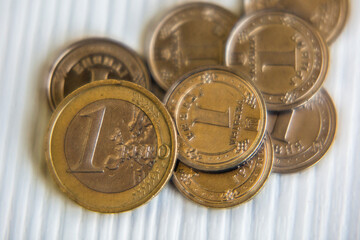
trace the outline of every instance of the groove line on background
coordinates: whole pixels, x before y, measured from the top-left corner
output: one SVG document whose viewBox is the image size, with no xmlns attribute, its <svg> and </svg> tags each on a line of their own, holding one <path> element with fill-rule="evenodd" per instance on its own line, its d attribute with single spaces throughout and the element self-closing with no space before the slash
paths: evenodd
<svg viewBox="0 0 360 240">
<path fill-rule="evenodd" d="M 9 186 L 9 191 L 5 191 L 8 193 L 3 197 L 8 199 L 9 205 L 6 209 L 5 218 L 9 220 L 5 224 L 5 236 L 10 237 L 11 231 L 12 230 L 8 229 L 12 221 L 14 221 L 12 212 L 14 211 L 14 204 L 13 197 L 15 190 L 15 178 L 16 176 L 15 171 L 19 161 L 16 157 L 15 160 L 8 157 L 15 153 L 10 150 L 12 145 L 8 143 L 11 142 L 14 137 L 12 126 L 16 125 L 13 123 L 17 123 L 21 120 L 16 117 L 16 108 L 11 108 L 13 109 L 9 109 L 9 113 L 2 115 L 8 117 L 6 125 L 5 139 L 6 139 L 4 146 L 4 160 L 10 159 L 6 162 L 11 163 L 4 166 L 2 176 L 4 177 L 8 176 L 7 186 L 3 187 L 2 185 L 1 190 Z M 15 92 L 16 87 L 10 85 L 15 85 L 19 71 L 18 70 L 18 62 L 23 60 L 20 56 L 21 52 L 17 46 L 18 46 L 16 41 L 11 41 L 10 45 L 7 49 L 8 51 L 14 53 L 10 55 L 15 59 L 8 60 L 9 64 L 13 62 L 15 66 L 7 68 L 4 72 L 7 77 L 3 78 L 11 82 L 13 78 L 12 84 L 10 84 L 8 92 L 10 92 L 9 98 L 11 103 L 17 102 L 15 98 L 16 95 Z M 25 8 L 21 18 L 16 18 L 17 14 L 13 14 L 14 18 L 18 20 L 18 29 L 12 28 L 13 30 L 9 35 L 12 40 L 15 36 L 19 39 L 24 39 L 21 37 L 25 34 L 23 30 L 25 27 L 26 17 L 29 13 L 29 8 Z M 11 12 L 16 13 L 19 8 L 14 8 L 19 5 L 19 0 L 14 7 Z M 19 44 L 21 48 L 21 40 L 19 40 Z M 10 51 L 13 48 L 17 49 L 14 51 Z M 8 72 L 13 69 L 15 72 Z M 1 182 L 5 185 L 5 181 Z M 11 121 L 12 118 L 15 121 Z M 15 21 L 11 21 L 12 23 Z"/>
</svg>

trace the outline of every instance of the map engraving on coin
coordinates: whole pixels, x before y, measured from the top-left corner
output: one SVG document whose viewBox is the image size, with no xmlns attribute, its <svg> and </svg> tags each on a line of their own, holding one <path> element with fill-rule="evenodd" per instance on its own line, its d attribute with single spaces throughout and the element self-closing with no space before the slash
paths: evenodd
<svg viewBox="0 0 360 240">
<path fill-rule="evenodd" d="M 88 209 L 101 212 L 120 212 L 132 209 L 146 202 L 156 195 L 170 178 L 175 163 L 177 146 L 175 128 L 169 114 L 159 100 L 145 89 L 135 84 L 126 81 L 106 80 L 87 84 L 72 93 L 59 105 L 59 109 L 55 111 L 51 120 L 47 140 L 46 156 L 50 171 L 61 189 L 71 198 Z"/>
<path fill-rule="evenodd" d="M 209 171 L 220 171 L 235 167 L 254 153 L 259 146 L 265 133 L 266 115 L 266 109 L 261 95 L 254 86 L 239 76 L 222 68 L 214 67 L 194 71 L 194 72 L 185 76 L 170 90 L 165 98 L 165 102 L 168 109 L 175 121 L 178 134 L 179 144 L 179 159 L 190 166 L 200 170 Z"/>
<path fill-rule="evenodd" d="M 236 71 L 250 75 L 251 79 L 263 94 L 268 110 L 279 111 L 288 110 L 303 104 L 316 93 L 321 86 L 326 76 L 328 65 L 328 51 L 327 46 L 318 32 L 314 30 L 311 26 L 301 19 L 291 14 L 276 12 L 262 12 L 253 14 L 238 22 L 231 33 L 227 43 L 225 60 L 227 65 Z"/>
<path fill-rule="evenodd" d="M 336 114 L 334 105 L 330 97 L 326 91 L 323 89 L 304 105 L 291 111 L 279 112 L 269 112 L 268 117 L 268 130 L 271 134 L 273 140 L 275 157 L 273 171 L 281 173 L 290 173 L 300 171 L 313 165 L 321 159 L 330 147 L 335 137 L 336 125 Z"/>
</svg>

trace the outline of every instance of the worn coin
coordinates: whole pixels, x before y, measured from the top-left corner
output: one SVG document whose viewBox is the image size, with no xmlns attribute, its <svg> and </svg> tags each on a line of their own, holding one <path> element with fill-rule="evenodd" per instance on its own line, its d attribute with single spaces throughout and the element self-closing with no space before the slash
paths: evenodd
<svg viewBox="0 0 360 240">
<path fill-rule="evenodd" d="M 252 198 L 261 189 L 268 178 L 271 171 L 273 160 L 273 152 L 270 137 L 267 136 L 256 154 L 248 160 L 240 165 L 234 170 L 222 173 L 205 173 L 191 168 L 180 162 L 178 164 L 175 170 L 172 180 L 181 193 L 195 202 L 210 207 L 221 208 L 232 207 L 242 203 Z"/>
<path fill-rule="evenodd" d="M 166 90 L 180 77 L 184 74 L 201 66 L 223 64 L 224 60 L 224 50 L 227 37 L 236 21 L 236 17 L 229 11 L 219 6 L 208 3 L 190 3 L 177 7 L 171 11 L 157 23 L 156 27 L 148 37 L 147 46 L 147 55 L 149 67 L 154 78 L 161 87 Z"/>
<path fill-rule="evenodd" d="M 294 14 L 306 20 L 319 30 L 328 43 L 332 43 L 338 36 L 344 27 L 348 14 L 349 0 L 245 0 L 245 12 L 250 13 L 258 10 L 267 9 L 272 9 L 283 10 Z"/>
<path fill-rule="evenodd" d="M 79 204 L 88 209 L 101 212 L 120 212 L 129 210 L 139 206 L 146 202 L 156 195 L 170 178 L 175 164 L 177 144 L 175 128 L 171 117 L 161 102 L 151 93 L 138 85 L 127 81 L 106 80 L 93 82 L 82 87 L 72 93 L 62 101 L 53 114 L 46 137 L 46 157 L 49 169 L 57 184 L 68 196 Z"/>
<path fill-rule="evenodd" d="M 179 157 L 181 161 L 190 166 L 197 169 L 207 171 L 218 171 L 227 170 L 235 167 L 252 155 L 259 147 L 264 135 L 266 128 L 266 108 L 260 92 L 248 81 L 224 68 L 218 67 L 209 67 L 197 70 L 182 77 L 168 92 L 164 100 L 167 107 L 174 120 L 178 134 L 179 150 Z"/>
<path fill-rule="evenodd" d="M 273 171 L 281 173 L 287 173 L 296 172 L 309 167 L 318 162 L 324 155 L 332 144 L 335 135 L 336 127 L 336 113 L 334 105 L 328 93 L 322 88 L 313 98 L 304 105 L 291 111 L 269 113 L 268 130 L 271 134 L 273 140 L 275 157 Z"/>
<path fill-rule="evenodd" d="M 58 58 L 51 70 L 48 80 L 48 99 L 52 110 L 70 93 L 84 84 L 98 80 L 110 79 L 125 80 L 131 81 L 149 89 L 150 87 L 150 80 L 148 72 L 144 64 L 138 55 L 132 50 L 120 43 L 113 40 L 102 38 L 89 38 L 75 43 L 68 47 Z"/>
<path fill-rule="evenodd" d="M 238 22 L 229 37 L 226 48 L 226 64 L 235 70 L 249 74 L 252 80 L 261 91 L 264 97 L 268 110 L 279 111 L 291 109 L 305 103 L 309 99 L 319 90 L 326 76 L 328 65 L 328 49 L 326 44 L 318 32 L 312 27 L 300 18 L 290 14 L 278 12 L 260 12 L 252 15 Z"/>
</svg>

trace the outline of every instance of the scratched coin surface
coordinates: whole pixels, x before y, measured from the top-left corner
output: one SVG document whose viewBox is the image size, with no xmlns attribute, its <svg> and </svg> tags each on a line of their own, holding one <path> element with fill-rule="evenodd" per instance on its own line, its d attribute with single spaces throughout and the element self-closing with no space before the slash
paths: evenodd
<svg viewBox="0 0 360 240">
<path fill-rule="evenodd" d="M 227 170 L 235 167 L 252 155 L 260 145 L 266 129 L 266 108 L 260 92 L 248 81 L 224 68 L 218 67 L 210 67 L 197 70 L 184 76 L 168 91 L 164 101 L 175 122 L 176 128 L 178 133 L 179 151 L 179 159 L 188 165 L 199 170 L 210 171 L 218 171 Z"/>
<path fill-rule="evenodd" d="M 267 128 L 270 133 L 273 140 L 275 157 L 273 171 L 280 173 L 288 173 L 300 171 L 313 165 L 319 161 L 324 155 L 332 144 L 335 135 L 336 127 L 336 113 L 334 105 L 328 93 L 322 88 L 313 98 L 304 105 L 291 111 L 277 112 L 273 112 L 268 114 L 269 119 Z"/>
<path fill-rule="evenodd" d="M 165 91 L 180 77 L 184 74 L 200 66 L 224 64 L 224 53 L 225 45 L 228 35 L 236 21 L 236 17 L 229 11 L 219 6 L 208 3 L 190 3 L 178 7 L 169 12 L 166 16 L 159 21 L 154 29 L 148 37 L 147 51 L 148 64 L 154 78 Z"/>
<path fill-rule="evenodd" d="M 70 94 L 59 106 L 52 116 L 46 138 L 46 156 L 49 169 L 59 187 L 72 199 L 87 209 L 100 212 L 121 212 L 135 208 L 148 201 L 158 193 L 171 176 L 175 164 L 177 144 L 175 128 L 170 115 L 160 101 L 152 94 L 138 85 L 127 81 L 105 80 L 87 84 Z"/>
<path fill-rule="evenodd" d="M 245 12 L 250 13 L 258 10 L 269 9 L 276 9 L 292 13 L 306 20 L 319 30 L 328 43 L 332 43 L 338 36 L 344 27 L 348 15 L 349 5 L 349 0 L 245 0 Z"/>
<path fill-rule="evenodd" d="M 226 65 L 232 68 L 236 71 L 243 72 L 249 75 L 252 80 L 261 91 L 264 97 L 268 110 L 278 111 L 289 110 L 303 104 L 311 98 L 320 88 L 326 76 L 328 65 L 328 49 L 326 44 L 323 39 L 317 31 L 302 19 L 291 14 L 279 12 L 259 12 L 253 14 L 238 22 L 231 33 L 226 46 Z"/>
<path fill-rule="evenodd" d="M 191 168 L 180 162 L 178 164 L 174 172 L 172 180 L 181 193 L 195 202 L 203 205 L 209 207 L 221 208 L 232 207 L 242 203 L 252 198 L 264 185 L 271 171 L 273 160 L 273 151 L 270 137 L 267 136 L 256 154 L 248 160 L 240 165 L 239 165 L 237 169 L 221 173 L 208 173 L 199 171 L 195 169 Z"/>
<path fill-rule="evenodd" d="M 59 103 L 69 94 L 76 89 L 88 83 L 98 80 L 110 79 L 127 80 L 138 84 L 146 88 L 150 89 L 150 80 L 148 72 L 144 64 L 138 55 L 132 50 L 120 43 L 110 39 L 100 38 L 89 38 L 75 43 L 68 47 L 58 58 L 53 66 L 48 79 L 48 98 L 51 108 L 54 110 Z"/>
</svg>

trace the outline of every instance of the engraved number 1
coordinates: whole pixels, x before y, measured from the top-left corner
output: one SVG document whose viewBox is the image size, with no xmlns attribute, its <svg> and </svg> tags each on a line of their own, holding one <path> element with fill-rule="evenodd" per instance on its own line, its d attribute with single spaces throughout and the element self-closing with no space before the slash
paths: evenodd
<svg viewBox="0 0 360 240">
<path fill-rule="evenodd" d="M 71 172 L 84 173 L 90 173 L 103 172 L 104 170 L 93 165 L 93 161 L 96 148 L 102 125 L 105 113 L 106 107 L 101 107 L 103 108 L 88 112 L 86 111 L 80 112 L 80 116 L 86 118 L 90 118 L 90 126 L 87 137 L 86 144 L 85 148 L 77 166 L 73 169 L 71 169 Z"/>
<path fill-rule="evenodd" d="M 288 130 L 291 124 L 290 125 L 293 114 L 293 111 L 291 111 L 287 112 L 281 113 L 276 116 L 276 120 L 273 128 L 271 132 L 271 137 L 280 141 L 286 142 L 287 144 L 288 140 L 287 142 L 288 135 L 287 137 Z"/>
<path fill-rule="evenodd" d="M 196 105 L 196 110 L 194 113 L 194 120 L 192 124 L 200 123 L 217 126 L 220 127 L 230 128 L 231 127 L 230 122 L 230 108 L 225 112 L 216 111 L 202 108 Z"/>
</svg>

